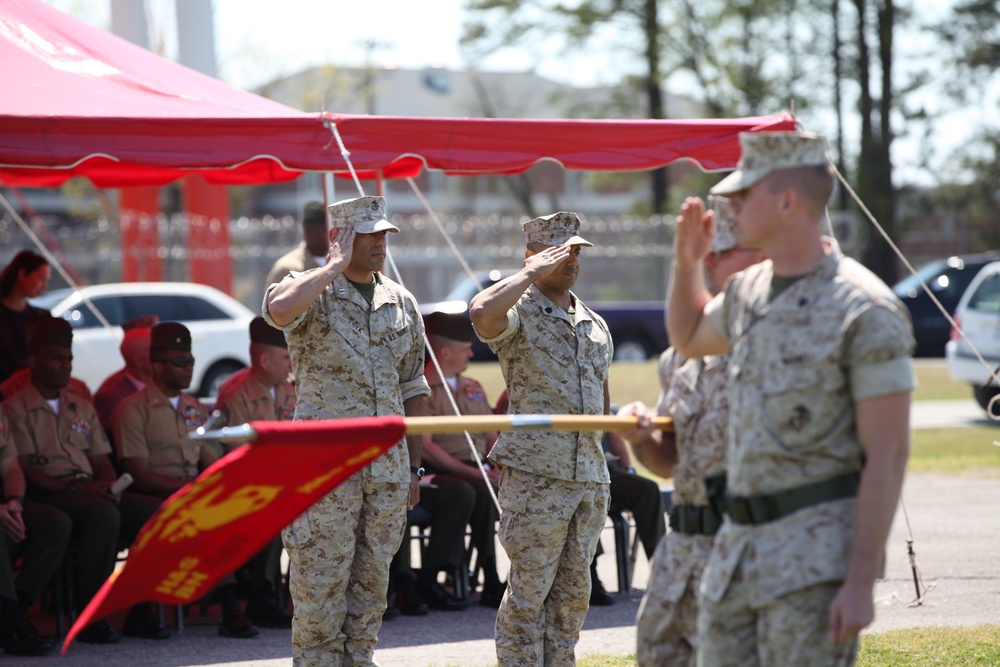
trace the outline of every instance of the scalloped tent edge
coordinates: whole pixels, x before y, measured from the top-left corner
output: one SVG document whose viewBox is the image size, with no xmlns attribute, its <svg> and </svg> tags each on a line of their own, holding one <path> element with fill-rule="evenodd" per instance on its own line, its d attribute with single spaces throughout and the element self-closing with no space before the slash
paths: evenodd
<svg viewBox="0 0 1000 667">
<path fill-rule="evenodd" d="M 360 177 L 411 178 L 426 168 L 457 175 L 517 174 L 544 160 L 552 160 L 571 170 L 647 170 L 685 159 L 708 171 L 734 168 L 739 157 L 739 132 L 795 129 L 795 120 L 789 113 L 740 119 L 682 120 L 600 120 L 427 118 L 306 113 L 229 86 L 88 25 L 37 0 L 0 0 L 0 83 L 6 92 L 0 106 L 0 185 L 53 188 L 74 177 L 86 177 L 100 188 L 167 184 L 189 173 L 198 173 L 210 183 L 228 185 L 273 183 L 291 180 L 306 172 L 345 172 L 349 169 L 330 128 L 334 123 Z"/>
</svg>

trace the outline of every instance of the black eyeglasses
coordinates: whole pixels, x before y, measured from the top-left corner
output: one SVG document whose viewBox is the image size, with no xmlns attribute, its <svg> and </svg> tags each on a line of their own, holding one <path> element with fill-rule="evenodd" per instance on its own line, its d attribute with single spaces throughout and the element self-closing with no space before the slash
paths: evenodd
<svg viewBox="0 0 1000 667">
<path fill-rule="evenodd" d="M 172 359 L 165 359 L 155 360 L 159 363 L 165 363 L 170 364 L 178 368 L 183 368 L 193 366 L 195 362 L 195 358 L 192 356 L 185 356 L 181 357 L 177 357 Z"/>
</svg>

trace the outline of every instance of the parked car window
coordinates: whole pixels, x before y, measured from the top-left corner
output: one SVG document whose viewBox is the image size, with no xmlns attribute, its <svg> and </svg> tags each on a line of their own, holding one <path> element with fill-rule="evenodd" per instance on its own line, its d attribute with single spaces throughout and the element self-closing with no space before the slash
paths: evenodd
<svg viewBox="0 0 1000 667">
<path fill-rule="evenodd" d="M 75 328 L 80 329 L 102 327 L 103 325 L 89 307 L 81 301 L 72 308 L 66 311 L 62 316 Z M 112 325 L 119 325 L 129 318 L 123 316 L 123 312 L 121 298 L 114 296 L 98 297 L 91 300 L 94 305 L 108 321 Z"/>
<path fill-rule="evenodd" d="M 973 310 L 985 313 L 1000 313 L 1000 274 L 995 273 L 986 277 L 973 294 L 968 301 L 967 308 Z"/>
<path fill-rule="evenodd" d="M 125 321 L 151 314 L 157 315 L 161 321 L 195 321 L 225 319 L 230 319 L 222 310 L 200 298 L 182 295 L 164 295 L 138 295 L 122 297 L 124 303 Z"/>
<path fill-rule="evenodd" d="M 213 304 L 201 298 L 193 296 L 184 296 L 176 299 L 177 307 L 184 313 L 180 319 L 187 321 L 215 320 L 222 319 L 231 319 L 231 316 L 226 313 Z"/>
</svg>

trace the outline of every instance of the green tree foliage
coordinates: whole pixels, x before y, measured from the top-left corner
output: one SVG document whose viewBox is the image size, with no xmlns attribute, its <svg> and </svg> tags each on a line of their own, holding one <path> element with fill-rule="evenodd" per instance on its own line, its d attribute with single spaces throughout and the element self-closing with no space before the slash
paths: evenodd
<svg viewBox="0 0 1000 667">
<path fill-rule="evenodd" d="M 471 19 L 466 23 L 462 43 L 471 61 L 510 45 L 529 46 L 550 43 L 554 35 L 564 35 L 567 49 L 583 48 L 598 35 L 606 35 L 603 29 L 624 27 L 626 33 L 637 37 L 630 45 L 621 45 L 626 52 L 630 51 L 645 63 L 645 71 L 640 79 L 649 118 L 658 119 L 667 117 L 662 89 L 661 56 L 662 31 L 659 0 L 580 0 L 576 2 L 563 2 L 559 0 L 469 0 L 466 9 Z M 668 195 L 667 170 L 663 168 L 651 171 L 652 211 L 664 213 Z"/>
</svg>

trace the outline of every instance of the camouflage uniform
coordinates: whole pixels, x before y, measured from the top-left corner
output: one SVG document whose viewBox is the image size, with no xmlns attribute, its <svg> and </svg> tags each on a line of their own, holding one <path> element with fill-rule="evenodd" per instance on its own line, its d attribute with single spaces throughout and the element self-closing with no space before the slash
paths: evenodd
<svg viewBox="0 0 1000 667">
<path fill-rule="evenodd" d="M 914 388 L 911 359 L 913 336 L 906 310 L 879 279 L 833 246 L 817 268 L 769 300 L 773 276 L 771 262 L 760 263 L 735 276 L 707 310 L 713 328 L 730 341 L 731 416 L 727 460 L 729 493 L 740 497 L 765 494 L 862 470 L 863 454 L 854 419 L 854 403 Z M 727 518 L 720 531 L 704 577 L 698 626 L 701 642 L 698 665 L 840 665 L 853 663 L 856 644 L 839 648 L 825 640 L 829 606 L 848 570 L 855 524 L 856 497 L 821 502 L 760 525 L 740 525 Z"/>
<path fill-rule="evenodd" d="M 175 410 L 170 401 L 153 381 L 143 388 L 125 399 L 113 413 L 113 433 L 120 460 L 135 457 L 148 457 L 150 472 L 189 481 L 195 479 L 200 471 L 202 441 L 190 439 L 188 435 L 208 420 L 208 411 L 197 399 L 181 391 L 177 408 Z"/>
<path fill-rule="evenodd" d="M 574 648 L 589 606 L 591 564 L 610 503 L 609 476 L 598 432 L 507 432 L 501 433 L 488 458 L 502 469 L 498 498 L 503 511 L 498 536 L 511 562 L 508 584 L 496 621 L 497 654 L 500 665 L 574 665 Z M 564 413 L 591 415 L 604 413 L 604 383 L 608 377 L 614 347 L 606 323 L 574 296 L 576 316 L 569 315 L 532 284 L 508 313 L 506 329 L 493 339 L 482 339 L 497 353 L 508 389 L 511 414 Z"/>
<path fill-rule="evenodd" d="M 389 564 L 403 537 L 409 493 L 409 458 L 407 448 L 397 445 L 339 486 L 295 520 L 282 534 L 291 562 L 291 588 L 295 612 L 292 637 L 294 665 L 373 665 L 372 657 L 386 604 Z M 414 298 L 402 287 L 378 273 L 371 305 L 341 273 L 303 314 L 284 327 L 276 324 L 267 309 L 268 288 L 262 313 L 269 324 L 285 331 L 297 384 L 296 420 L 402 415 L 404 400 L 430 393 L 424 378 L 424 326 Z"/>
<path fill-rule="evenodd" d="M 671 501 L 674 506 L 706 506 L 707 498 L 703 479 L 705 475 L 724 467 L 726 435 L 729 415 L 726 355 L 689 360 L 670 348 L 661 357 L 658 373 L 662 390 L 657 407 L 657 414 L 674 418 L 678 459 L 674 469 L 674 490 Z M 637 615 L 637 664 L 641 667 L 657 667 L 665 665 L 694 665 L 697 646 L 697 595 L 704 567 L 708 560 L 714 538 L 710 535 L 687 534 L 674 530 L 660 541 L 652 560 L 647 588 Z"/>
</svg>

